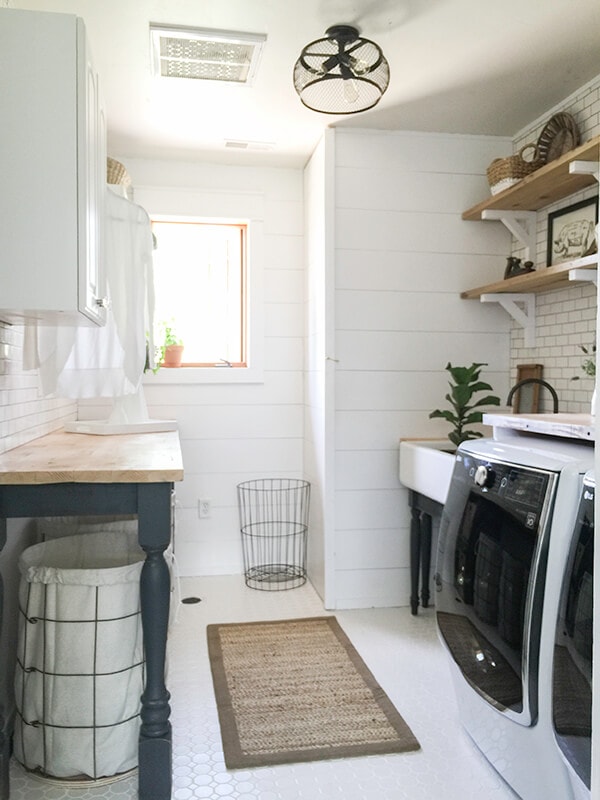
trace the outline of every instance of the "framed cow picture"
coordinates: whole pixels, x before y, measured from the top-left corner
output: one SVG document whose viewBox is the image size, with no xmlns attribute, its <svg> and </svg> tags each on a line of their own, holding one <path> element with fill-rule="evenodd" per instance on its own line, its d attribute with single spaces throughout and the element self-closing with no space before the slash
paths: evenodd
<svg viewBox="0 0 600 800">
<path fill-rule="evenodd" d="M 580 258 L 597 252 L 597 244 L 596 227 L 598 220 L 598 196 L 576 203 L 557 211 L 548 214 L 547 266 L 551 266 Z"/>
</svg>

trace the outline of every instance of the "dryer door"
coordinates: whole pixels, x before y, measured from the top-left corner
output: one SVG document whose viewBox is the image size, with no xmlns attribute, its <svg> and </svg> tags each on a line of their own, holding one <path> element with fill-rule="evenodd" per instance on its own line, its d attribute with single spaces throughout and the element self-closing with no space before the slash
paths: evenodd
<svg viewBox="0 0 600 800">
<path fill-rule="evenodd" d="M 555 642 L 553 670 L 553 720 L 556 738 L 570 769 L 586 787 L 590 788 L 591 757 L 592 655 L 594 527 L 594 481 L 586 476 L 584 483 L 562 588 Z"/>
</svg>

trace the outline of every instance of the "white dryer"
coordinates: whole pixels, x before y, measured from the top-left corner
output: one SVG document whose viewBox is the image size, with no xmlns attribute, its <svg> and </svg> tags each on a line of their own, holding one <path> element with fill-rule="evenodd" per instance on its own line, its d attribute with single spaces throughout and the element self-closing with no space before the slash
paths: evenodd
<svg viewBox="0 0 600 800">
<path fill-rule="evenodd" d="M 553 663 L 552 707 L 554 731 L 559 750 L 566 763 L 574 795 L 579 800 L 590 800 L 591 759 L 592 667 L 594 523 L 595 474 L 593 470 L 585 475 L 577 514 L 567 559 L 558 611 Z"/>
</svg>

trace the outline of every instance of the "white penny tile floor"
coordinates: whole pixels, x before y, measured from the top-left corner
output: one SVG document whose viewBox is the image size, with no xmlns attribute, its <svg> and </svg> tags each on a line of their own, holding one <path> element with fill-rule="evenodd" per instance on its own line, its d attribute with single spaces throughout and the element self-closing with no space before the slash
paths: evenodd
<svg viewBox="0 0 600 800">
<path fill-rule="evenodd" d="M 168 687 L 171 693 L 173 733 L 173 800 L 481 800 L 515 800 L 516 796 L 484 760 L 460 726 L 445 653 L 437 639 L 433 609 L 420 610 L 414 618 L 408 608 L 374 609 L 326 612 L 311 585 L 280 592 L 264 592 L 246 588 L 242 576 L 182 578 L 182 597 L 200 597 L 201 603 L 180 606 L 169 636 Z M 212 623 L 278 619 L 321 615 L 333 612 L 374 675 L 411 728 L 422 746 L 418 752 L 229 771 L 225 768 L 206 646 L 206 625 Z M 137 775 L 106 785 L 73 788 L 33 779 L 14 759 L 11 768 L 11 800 L 132 800 L 137 797 Z"/>
</svg>

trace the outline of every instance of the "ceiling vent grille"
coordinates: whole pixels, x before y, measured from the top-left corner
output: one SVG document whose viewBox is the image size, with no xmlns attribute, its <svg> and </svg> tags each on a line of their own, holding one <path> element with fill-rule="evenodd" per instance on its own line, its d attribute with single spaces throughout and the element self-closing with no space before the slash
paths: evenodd
<svg viewBox="0 0 600 800">
<path fill-rule="evenodd" d="M 179 27 L 150 24 L 154 75 L 161 77 L 176 78 L 250 85 L 255 77 L 262 49 L 266 40 L 266 35 Z"/>
<path fill-rule="evenodd" d="M 229 140 L 225 140 L 225 147 L 227 148 L 244 150 L 267 151 L 273 150 L 275 147 L 275 143 L 271 142 L 261 141 L 239 140 L 227 139 Z"/>
</svg>

